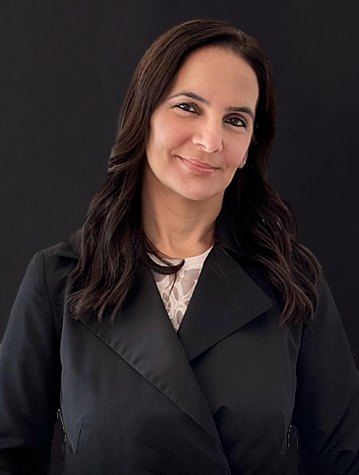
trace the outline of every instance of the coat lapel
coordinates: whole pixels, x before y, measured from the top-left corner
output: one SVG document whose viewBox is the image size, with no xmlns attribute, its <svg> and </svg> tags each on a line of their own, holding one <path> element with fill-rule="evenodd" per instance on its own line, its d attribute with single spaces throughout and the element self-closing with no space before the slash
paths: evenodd
<svg viewBox="0 0 359 475">
<path fill-rule="evenodd" d="M 179 330 L 178 335 L 190 361 L 220 341 L 272 307 L 272 301 L 260 288 L 235 260 L 230 256 L 222 246 L 217 244 L 208 256 L 204 264 L 203 268 Z"/>
<path fill-rule="evenodd" d="M 179 330 L 176 334 L 162 301 L 150 269 L 140 265 L 139 279 L 131 291 L 131 296 L 121 310 L 113 324 L 98 321 L 90 316 L 82 322 L 92 332 L 188 415 L 220 444 L 220 439 L 210 409 L 191 368 L 190 361 L 197 356 L 271 307 L 272 303 L 268 296 L 261 290 L 236 261 L 231 258 L 222 246 L 217 243 L 208 256 Z M 77 233 L 59 245 L 54 254 L 79 259 L 79 239 Z"/>
</svg>

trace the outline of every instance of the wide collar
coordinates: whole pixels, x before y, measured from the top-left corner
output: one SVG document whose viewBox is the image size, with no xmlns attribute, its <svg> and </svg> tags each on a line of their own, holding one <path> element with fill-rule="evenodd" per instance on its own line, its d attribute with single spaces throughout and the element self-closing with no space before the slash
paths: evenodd
<svg viewBox="0 0 359 475">
<path fill-rule="evenodd" d="M 162 301 L 150 269 L 141 264 L 137 282 L 131 290 L 130 297 L 119 313 L 113 324 L 99 322 L 94 318 L 83 319 L 82 323 L 137 371 L 184 411 L 220 444 L 220 440 L 207 402 L 194 375 L 191 365 L 195 358 L 271 308 L 272 301 L 243 268 L 230 254 L 239 250 L 223 222 L 218 230 L 219 239 L 205 260 L 203 268 L 179 330 L 175 332 Z M 79 259 L 79 231 L 58 246 L 55 255 Z"/>
</svg>

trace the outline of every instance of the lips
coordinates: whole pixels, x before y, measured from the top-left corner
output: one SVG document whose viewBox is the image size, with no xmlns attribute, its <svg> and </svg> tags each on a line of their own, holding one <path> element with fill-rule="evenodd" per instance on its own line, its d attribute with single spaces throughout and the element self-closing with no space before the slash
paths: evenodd
<svg viewBox="0 0 359 475">
<path fill-rule="evenodd" d="M 213 169 L 217 169 L 217 167 L 215 167 L 207 163 L 196 159 L 191 158 L 179 157 L 186 161 L 192 163 L 192 164 L 201 168 L 209 170 Z"/>
</svg>

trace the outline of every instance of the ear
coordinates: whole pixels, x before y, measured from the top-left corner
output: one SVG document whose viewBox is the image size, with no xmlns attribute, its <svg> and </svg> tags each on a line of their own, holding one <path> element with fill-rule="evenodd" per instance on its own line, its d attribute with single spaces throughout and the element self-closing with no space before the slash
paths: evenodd
<svg viewBox="0 0 359 475">
<path fill-rule="evenodd" d="M 239 169 L 243 168 L 247 160 L 249 149 L 247 149 L 247 150 L 241 161 L 240 165 L 238 166 L 238 170 Z"/>
</svg>

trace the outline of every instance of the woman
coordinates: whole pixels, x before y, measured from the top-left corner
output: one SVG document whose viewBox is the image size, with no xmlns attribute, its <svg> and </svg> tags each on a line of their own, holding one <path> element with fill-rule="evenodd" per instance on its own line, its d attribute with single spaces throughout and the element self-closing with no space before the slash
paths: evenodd
<svg viewBox="0 0 359 475">
<path fill-rule="evenodd" d="M 249 474 L 284 474 L 288 431 L 291 424 L 299 440 L 299 473 L 359 474 L 359 377 L 338 313 L 318 262 L 310 251 L 295 241 L 295 233 L 290 232 L 292 209 L 269 185 L 267 175 L 276 122 L 275 94 L 271 67 L 260 43 L 223 20 L 199 19 L 172 28 L 154 42 L 137 67 L 124 100 L 116 143 L 110 157 L 107 181 L 93 200 L 84 226 L 64 242 L 36 254 L 29 265 L 12 310 L 0 352 L 0 443 L 2 466 L 11 473 L 48 473 L 53 428 L 59 406 L 66 436 L 64 474 L 188 475 Z"/>
</svg>

